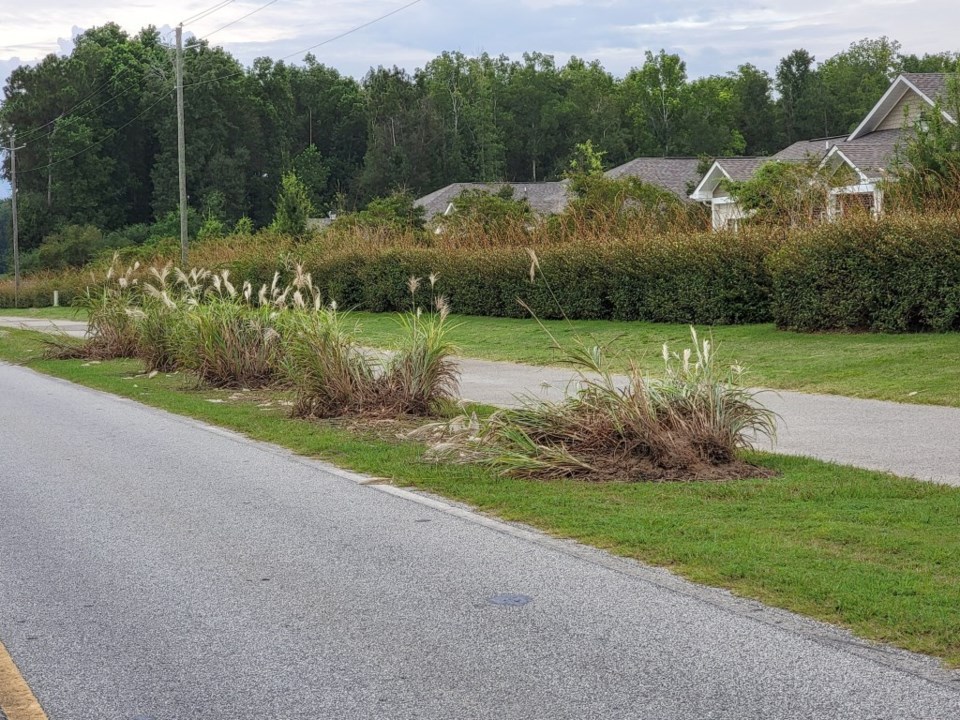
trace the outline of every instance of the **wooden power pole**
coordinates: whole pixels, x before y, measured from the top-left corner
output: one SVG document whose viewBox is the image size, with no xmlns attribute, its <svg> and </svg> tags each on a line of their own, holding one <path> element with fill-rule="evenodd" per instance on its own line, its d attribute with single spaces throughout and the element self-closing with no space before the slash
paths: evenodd
<svg viewBox="0 0 960 720">
<path fill-rule="evenodd" d="M 19 307 L 20 280 L 18 210 L 17 199 L 16 152 L 17 148 L 16 141 L 16 134 L 14 130 L 11 135 L 11 139 L 9 148 L 10 154 L 11 182 L 12 237 L 12 242 L 15 282 L 15 307 Z"/>
<path fill-rule="evenodd" d="M 184 69 L 184 54 L 182 34 L 183 28 L 181 23 L 176 29 L 176 58 L 175 62 L 176 78 L 178 147 L 179 181 L 180 234 L 181 244 L 181 266 L 186 272 L 188 260 L 188 225 L 185 150 L 184 117 L 183 81 Z"/>
</svg>

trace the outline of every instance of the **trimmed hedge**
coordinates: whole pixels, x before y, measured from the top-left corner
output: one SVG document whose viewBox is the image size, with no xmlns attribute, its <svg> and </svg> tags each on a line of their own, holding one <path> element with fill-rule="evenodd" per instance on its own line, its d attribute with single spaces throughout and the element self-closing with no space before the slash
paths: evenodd
<svg viewBox="0 0 960 720">
<path fill-rule="evenodd" d="M 454 310 L 460 314 L 505 317 L 525 317 L 528 313 L 521 300 L 540 318 L 617 319 L 719 324 L 768 321 L 770 288 L 760 244 L 753 240 L 704 234 L 687 244 L 680 240 L 604 246 L 572 245 L 548 247 L 537 252 L 539 267 L 530 281 L 531 258 L 521 247 L 452 252 L 428 248 L 395 249 L 337 254 L 312 259 L 308 266 L 318 286 L 341 306 L 379 312 L 407 310 L 413 302 L 406 285 L 411 275 L 425 280 L 416 300 L 420 305 L 427 299 L 426 278 L 432 272 L 440 277 L 434 292 L 446 296 Z"/>
<path fill-rule="evenodd" d="M 412 306 L 407 284 L 410 275 L 424 279 L 416 303 L 429 303 L 428 274 L 440 275 L 434 293 L 445 296 L 458 314 L 525 318 L 524 301 L 540 318 L 607 319 L 706 324 L 776 322 L 780 327 L 800 330 L 939 331 L 960 330 L 960 217 L 941 215 L 928 217 L 857 218 L 787 233 L 766 228 L 749 228 L 737 234 L 715 233 L 650 237 L 616 243 L 551 245 L 538 250 L 539 269 L 532 283 L 529 276 L 531 261 L 525 249 L 505 247 L 466 250 L 437 247 L 329 248 L 319 241 L 301 246 L 252 239 L 216 251 L 208 260 L 217 268 L 230 267 L 234 279 L 249 278 L 255 284 L 270 283 L 277 268 L 289 277 L 297 260 L 302 261 L 318 286 L 342 307 L 381 312 L 404 311 Z M 71 273 L 28 277 L 23 284 L 21 305 L 49 306 L 54 288 L 59 290 L 64 304 L 84 290 L 89 273 Z M 13 280 L 0 281 L 0 307 L 13 305 Z"/>
<path fill-rule="evenodd" d="M 807 331 L 834 330 L 865 330 L 879 332 L 936 331 L 940 332 L 960 330 L 960 216 L 935 216 L 931 217 L 893 217 L 875 221 L 865 218 L 839 223 L 822 225 L 808 231 L 793 234 L 767 262 L 773 284 L 772 316 L 779 327 Z"/>
<path fill-rule="evenodd" d="M 24 308 L 53 306 L 53 292 L 58 290 L 60 304 L 67 307 L 78 297 L 83 295 L 91 277 L 76 271 L 61 274 L 45 273 L 26 276 L 22 278 L 19 299 L 19 307 Z M 12 275 L 0 281 L 0 308 L 14 308 L 16 296 L 14 280 Z"/>
</svg>

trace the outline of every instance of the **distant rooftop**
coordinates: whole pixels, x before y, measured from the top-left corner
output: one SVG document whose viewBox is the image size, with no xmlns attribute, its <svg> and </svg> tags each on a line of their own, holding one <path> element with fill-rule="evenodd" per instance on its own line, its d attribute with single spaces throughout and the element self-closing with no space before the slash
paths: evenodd
<svg viewBox="0 0 960 720">
<path fill-rule="evenodd" d="M 436 216 L 445 214 L 453 201 L 465 190 L 478 190 L 495 194 L 505 187 L 511 187 L 513 191 L 513 198 L 517 200 L 526 199 L 532 211 L 539 215 L 560 214 L 566 207 L 570 198 L 569 182 L 565 181 L 559 182 L 519 183 L 509 182 L 479 183 L 467 182 L 448 185 L 415 201 L 416 205 L 423 207 L 428 220 Z"/>
<path fill-rule="evenodd" d="M 697 183 L 700 179 L 698 171 L 699 162 L 698 158 L 684 157 L 639 157 L 606 172 L 607 177 L 615 179 L 625 177 L 635 177 L 646 183 L 659 186 L 675 194 L 683 200 L 688 200 L 688 185 Z"/>
</svg>

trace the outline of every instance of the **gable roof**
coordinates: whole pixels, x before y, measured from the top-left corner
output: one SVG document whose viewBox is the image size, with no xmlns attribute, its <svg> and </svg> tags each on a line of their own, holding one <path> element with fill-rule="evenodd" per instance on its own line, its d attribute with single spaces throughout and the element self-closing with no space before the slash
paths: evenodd
<svg viewBox="0 0 960 720">
<path fill-rule="evenodd" d="M 849 140 L 836 143 L 825 157 L 821 166 L 827 164 L 832 158 L 839 158 L 856 171 L 864 182 L 880 180 L 889 174 L 899 144 L 904 135 L 903 130 L 889 129 L 870 133 L 854 140 Z"/>
<path fill-rule="evenodd" d="M 658 186 L 671 192 L 684 200 L 688 200 L 688 185 L 701 179 L 698 171 L 699 159 L 690 157 L 640 157 L 605 172 L 607 178 L 616 179 L 626 177 L 635 177 L 646 183 Z"/>
<path fill-rule="evenodd" d="M 761 165 L 772 160 L 772 157 L 734 157 L 730 158 L 721 158 L 716 160 L 689 197 L 693 200 L 699 201 L 712 199 L 713 193 L 723 180 L 740 181 L 749 179 Z"/>
<path fill-rule="evenodd" d="M 943 99 L 946 94 L 949 74 L 945 73 L 903 73 L 901 76 L 920 94 L 933 102 Z"/>
<path fill-rule="evenodd" d="M 848 139 L 852 141 L 874 131 L 880 124 L 909 92 L 913 92 L 931 107 L 944 96 L 946 92 L 949 75 L 945 73 L 905 73 L 898 76 L 857 128 L 851 134 Z M 955 120 L 944 112 L 945 118 Z"/>
<path fill-rule="evenodd" d="M 478 190 L 496 194 L 505 186 L 512 187 L 514 191 L 513 198 L 517 200 L 526 199 L 532 211 L 539 215 L 559 214 L 566 208 L 571 195 L 568 181 L 555 182 L 525 183 L 500 182 L 496 183 L 454 183 L 427 195 L 415 201 L 416 205 L 424 208 L 426 217 L 429 220 L 436 216 L 445 214 L 453 201 L 465 190 Z"/>
</svg>

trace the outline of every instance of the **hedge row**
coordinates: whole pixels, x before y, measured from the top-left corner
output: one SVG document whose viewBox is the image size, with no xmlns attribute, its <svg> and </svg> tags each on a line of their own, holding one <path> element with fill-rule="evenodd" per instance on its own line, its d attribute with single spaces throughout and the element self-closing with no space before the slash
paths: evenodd
<svg viewBox="0 0 960 720">
<path fill-rule="evenodd" d="M 867 219 L 819 226 L 811 231 L 794 234 L 767 262 L 773 289 L 771 314 L 779 326 L 808 331 L 848 329 L 883 332 L 932 331 L 942 332 L 960 330 L 960 217 L 956 216 L 886 218 L 878 223 Z"/>
<path fill-rule="evenodd" d="M 765 250 L 754 238 L 704 235 L 692 239 L 603 246 L 571 245 L 545 248 L 537 252 L 538 266 L 531 281 L 531 258 L 523 248 L 507 248 L 453 253 L 437 249 L 396 249 L 373 252 L 345 252 L 310 259 L 307 264 L 317 284 L 343 307 L 355 307 L 376 312 L 408 310 L 413 302 L 407 287 L 408 277 L 438 276 L 435 293 L 445 295 L 458 314 L 522 318 L 528 314 L 521 301 L 542 318 L 608 319 L 721 324 L 769 321 L 770 279 L 764 268 Z M 415 301 L 421 304 L 429 294 L 422 289 Z"/>
<path fill-rule="evenodd" d="M 467 251 L 430 248 L 327 250 L 320 243 L 299 248 L 294 253 L 260 248 L 227 262 L 236 277 L 269 284 L 276 269 L 290 270 L 298 259 L 312 272 L 315 282 L 341 306 L 379 312 L 405 310 L 413 303 L 406 285 L 409 277 L 439 276 L 435 292 L 446 296 L 456 312 L 467 315 L 524 317 L 523 301 L 541 318 L 607 319 L 708 324 L 775 322 L 781 327 L 801 330 L 940 331 L 960 330 L 960 217 L 938 216 L 927 218 L 892 217 L 878 221 L 862 218 L 790 233 L 786 236 L 754 229 L 736 235 L 714 234 L 655 238 L 620 244 L 551 246 L 538 251 L 539 269 L 530 281 L 531 258 L 519 247 Z M 25 281 L 21 304 L 48 305 L 56 287 L 64 303 L 81 291 L 89 275 L 76 274 Z M 12 282 L 1 282 L 0 306 L 12 306 Z M 415 302 L 429 302 L 429 293 L 422 288 Z"/>
</svg>

